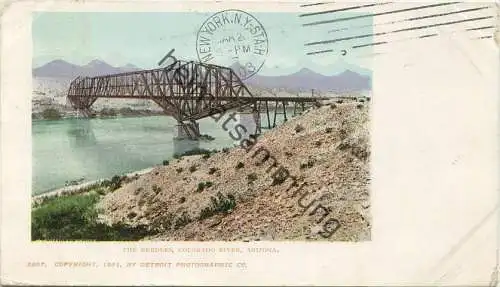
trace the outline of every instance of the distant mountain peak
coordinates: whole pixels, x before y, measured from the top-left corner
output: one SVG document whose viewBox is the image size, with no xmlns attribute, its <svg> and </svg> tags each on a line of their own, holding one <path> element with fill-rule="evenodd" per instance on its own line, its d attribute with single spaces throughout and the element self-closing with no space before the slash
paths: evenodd
<svg viewBox="0 0 500 287">
<path fill-rule="evenodd" d="M 131 68 L 139 68 L 137 66 L 130 63 L 128 63 L 122 67 Z"/>
<path fill-rule="evenodd" d="M 348 74 L 346 75 L 359 74 L 349 69 L 347 69 L 345 70 L 340 74 Z"/>
<path fill-rule="evenodd" d="M 139 68 L 131 64 L 130 63 L 123 67 L 114 67 L 99 59 L 95 59 L 84 65 L 75 65 L 60 59 L 56 59 L 37 68 L 33 69 L 33 75 L 38 77 L 73 78 L 80 76 L 94 76 L 112 74 L 140 70 Z"/>
<path fill-rule="evenodd" d="M 137 66 L 130 63 L 128 63 L 125 65 L 118 68 L 120 69 L 124 72 L 129 72 L 142 70 L 141 68 L 137 67 Z"/>
<path fill-rule="evenodd" d="M 59 64 L 63 63 L 66 64 L 70 64 L 70 63 L 64 60 L 60 59 L 57 59 L 53 60 L 46 64 L 52 64 L 50 63 L 54 64 L 56 63 Z"/>
<path fill-rule="evenodd" d="M 302 68 L 298 71 L 292 74 L 293 75 L 311 76 L 325 76 L 312 70 L 304 67 L 305 68 Z"/>
<path fill-rule="evenodd" d="M 311 69 L 303 67 L 304 68 L 301 68 L 298 72 L 306 73 L 307 72 L 315 72 L 311 70 Z"/>
<path fill-rule="evenodd" d="M 107 63 L 103 61 L 98 59 L 95 59 L 91 61 L 85 66 L 112 66 Z"/>
<path fill-rule="evenodd" d="M 271 76 L 266 76 L 256 75 L 253 77 L 249 78 L 247 82 L 255 86 L 270 88 L 285 88 L 299 90 L 307 90 L 314 89 L 318 91 L 333 91 L 338 92 L 367 90 L 371 88 L 371 80 L 369 76 L 363 76 L 349 69 L 345 70 L 341 73 L 329 76 L 321 74 L 305 67 L 298 71 L 289 75 Z"/>
<path fill-rule="evenodd" d="M 64 60 L 59 59 L 55 59 L 37 68 L 34 69 L 37 69 L 44 66 L 55 67 L 75 67 L 77 66 Z"/>
</svg>

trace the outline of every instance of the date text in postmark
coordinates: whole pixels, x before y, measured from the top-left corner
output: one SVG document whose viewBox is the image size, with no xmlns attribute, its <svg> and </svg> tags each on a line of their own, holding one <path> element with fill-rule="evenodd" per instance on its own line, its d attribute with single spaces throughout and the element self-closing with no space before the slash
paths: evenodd
<svg viewBox="0 0 500 287">
<path fill-rule="evenodd" d="M 201 62 L 231 67 L 238 75 L 242 79 L 246 79 L 257 73 L 263 65 L 268 53 L 268 38 L 265 30 L 261 23 L 253 16 L 241 10 L 224 10 L 213 15 L 206 20 L 202 25 L 197 34 L 196 46 L 198 58 Z"/>
</svg>

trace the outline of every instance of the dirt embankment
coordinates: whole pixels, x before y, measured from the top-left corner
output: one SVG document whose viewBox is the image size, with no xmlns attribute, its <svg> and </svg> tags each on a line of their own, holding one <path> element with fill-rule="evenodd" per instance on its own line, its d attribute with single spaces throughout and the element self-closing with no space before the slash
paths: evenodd
<svg viewBox="0 0 500 287">
<path fill-rule="evenodd" d="M 254 144 L 244 148 L 235 148 L 207 156 L 191 156 L 172 161 L 169 165 L 156 167 L 150 172 L 106 195 L 99 204 L 103 220 L 110 223 L 146 224 L 157 233 L 146 239 L 165 240 L 306 240 L 354 241 L 369 240 L 371 227 L 369 180 L 370 143 L 369 138 L 369 103 L 331 103 L 312 109 L 259 137 Z"/>
</svg>

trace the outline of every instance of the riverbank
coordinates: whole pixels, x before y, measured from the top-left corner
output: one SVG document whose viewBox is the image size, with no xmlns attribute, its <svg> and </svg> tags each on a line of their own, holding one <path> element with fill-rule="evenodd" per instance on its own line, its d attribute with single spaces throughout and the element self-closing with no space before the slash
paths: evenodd
<svg viewBox="0 0 500 287">
<path fill-rule="evenodd" d="M 32 195 L 32 203 L 36 205 L 44 200 L 49 199 L 55 197 L 78 194 L 87 193 L 93 191 L 102 185 L 107 179 L 97 179 L 99 180 L 94 180 L 81 183 L 75 185 L 67 186 L 50 191 L 45 193 Z M 131 179 L 132 178 L 143 175 L 151 171 L 153 167 L 148 168 L 134 172 L 126 173 L 123 177 Z"/>
<path fill-rule="evenodd" d="M 95 228 L 116 227 L 141 230 L 137 238 L 144 240 L 308 240 L 357 241 L 370 240 L 371 226 L 369 180 L 369 103 L 345 102 L 341 103 L 327 103 L 313 108 L 260 136 L 251 149 L 238 147 L 205 154 L 181 157 L 137 175 L 116 178 L 84 187 L 90 199 L 85 199 L 84 195 L 59 196 L 34 208 L 33 214 L 37 219 L 35 228 L 44 232 L 34 232 L 40 236 L 34 239 L 57 239 L 60 235 L 55 228 L 46 224 L 43 218 L 52 214 L 73 214 L 70 210 L 78 210 L 79 217 L 71 216 L 71 237 L 65 235 L 64 240 L 116 240 L 116 231 L 110 231 L 109 239 L 96 239 Z M 80 222 L 85 222 L 84 232 L 77 232 Z M 71 200 L 65 200 L 76 196 L 84 196 Z"/>
<path fill-rule="evenodd" d="M 123 108 L 119 110 L 105 108 L 95 112 L 92 116 L 92 118 L 98 118 L 103 119 L 116 118 L 139 117 L 144 117 L 165 115 L 164 111 L 158 110 L 145 110 L 139 109 Z M 73 119 L 80 118 L 74 110 L 59 109 L 51 107 L 39 112 L 32 112 L 32 121 L 40 120 L 38 121 L 49 120 L 58 120 Z"/>
<path fill-rule="evenodd" d="M 136 179 L 141 176 L 151 172 L 155 168 L 153 167 L 148 168 L 132 172 L 126 173 L 122 175 L 116 175 L 109 179 L 104 178 L 90 181 L 87 181 L 59 188 L 46 192 L 39 194 L 32 194 L 32 203 L 35 205 L 39 204 L 45 200 L 50 199 L 56 197 L 79 194 L 86 193 L 97 190 L 99 188 L 107 181 L 113 181 L 113 178 L 120 177 L 122 181 L 127 181 Z M 195 149 L 186 151 L 182 154 L 175 154 L 173 158 L 178 159 L 185 157 L 193 156 L 198 155 L 209 155 L 213 153 L 217 153 L 217 150 Z M 162 165 L 168 165 L 170 161 L 164 160 Z M 227 150 L 225 148 L 221 150 Z"/>
</svg>

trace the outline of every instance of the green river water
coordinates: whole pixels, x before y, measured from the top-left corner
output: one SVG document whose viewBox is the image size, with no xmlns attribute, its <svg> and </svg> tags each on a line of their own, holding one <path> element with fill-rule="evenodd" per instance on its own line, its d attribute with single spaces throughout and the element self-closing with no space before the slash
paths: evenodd
<svg viewBox="0 0 500 287">
<path fill-rule="evenodd" d="M 173 140 L 173 133 L 176 122 L 173 118 L 165 116 L 153 116 L 149 117 L 95 119 L 69 119 L 49 121 L 33 121 L 32 128 L 33 148 L 32 152 L 33 162 L 32 194 L 39 194 L 64 186 L 67 181 L 82 179 L 86 181 L 112 177 L 113 175 L 131 172 L 162 164 L 162 160 L 171 160 L 174 154 L 195 148 L 216 149 L 233 146 L 235 143 L 221 126 L 224 119 L 218 122 L 209 117 L 199 121 L 201 133 L 215 137 L 214 141 L 207 141 Z M 231 124 L 227 124 L 228 129 L 231 130 Z"/>
</svg>

